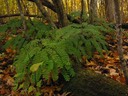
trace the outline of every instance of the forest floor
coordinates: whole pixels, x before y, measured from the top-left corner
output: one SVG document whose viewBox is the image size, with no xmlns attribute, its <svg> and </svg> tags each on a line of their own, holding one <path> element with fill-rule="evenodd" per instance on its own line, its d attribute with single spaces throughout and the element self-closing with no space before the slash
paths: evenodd
<svg viewBox="0 0 128 96">
<path fill-rule="evenodd" d="M 114 39 L 112 36 L 108 35 L 106 35 L 106 39 L 109 45 L 109 50 L 107 51 L 103 51 L 103 55 L 105 56 L 101 57 L 96 51 L 94 54 L 94 58 L 90 60 L 87 60 L 86 57 L 83 56 L 82 59 L 83 59 L 83 63 L 84 67 L 95 71 L 96 72 L 100 74 L 104 74 L 109 77 L 112 78 L 118 82 L 125 84 L 125 79 L 120 65 L 119 58 L 117 50 L 117 43 L 116 36 Z M 16 73 L 14 67 L 12 66 L 14 57 L 16 52 L 17 51 L 8 48 L 8 49 L 4 50 L 6 51 L 0 54 L 0 96 L 14 96 L 12 95 L 16 93 L 13 91 L 14 81 L 14 77 L 13 77 L 15 74 Z M 123 40 L 124 57 L 127 61 L 127 65 L 128 63 L 128 33 L 127 33 L 128 31 L 124 31 Z M 51 87 L 49 88 L 51 88 L 49 92 L 55 93 L 54 92 L 56 87 L 55 85 Z M 59 94 L 56 96 L 67 96 L 68 93 L 64 93 L 63 95 L 59 95 Z M 42 86 L 43 89 L 48 90 L 46 86 Z M 18 96 L 17 94 L 16 96 Z"/>
</svg>

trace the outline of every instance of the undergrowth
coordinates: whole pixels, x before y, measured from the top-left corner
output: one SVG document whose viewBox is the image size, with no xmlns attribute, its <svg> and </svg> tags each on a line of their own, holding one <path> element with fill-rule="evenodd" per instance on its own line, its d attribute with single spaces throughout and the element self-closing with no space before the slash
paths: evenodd
<svg viewBox="0 0 128 96">
<path fill-rule="evenodd" d="M 1 40 L 5 39 L 1 36 L 4 36 L 9 35 L 11 38 L 7 40 L 7 41 L 3 47 L 3 48 L 7 48 L 10 47 L 18 50 L 18 52 L 14 60 L 14 65 L 16 69 L 17 74 L 15 76 L 15 89 L 19 90 L 22 89 L 28 90 L 27 92 L 29 93 L 33 91 L 36 91 L 36 93 L 40 94 L 40 91 L 36 88 L 40 88 L 44 81 L 45 80 L 51 80 L 55 81 L 59 78 L 59 74 L 63 74 L 62 75 L 66 81 L 69 81 L 75 74 L 73 66 L 73 63 L 70 57 L 71 56 L 75 56 L 79 61 L 81 60 L 81 56 L 85 55 L 88 59 L 93 57 L 93 52 L 97 51 L 98 52 L 102 55 L 102 50 L 107 50 L 106 46 L 107 44 L 103 35 L 104 32 L 109 32 L 108 27 L 105 27 L 101 25 L 96 25 L 98 26 L 87 24 L 89 23 L 76 24 L 72 24 L 66 27 L 60 29 L 56 29 L 52 30 L 51 26 L 43 24 L 39 22 L 35 21 L 33 21 L 33 25 L 31 22 L 27 22 L 27 26 L 28 30 L 25 32 L 19 31 L 21 32 L 16 31 L 19 29 L 22 29 L 21 24 L 21 20 L 13 20 L 0 27 L 0 31 L 2 35 L 1 34 L 0 40 Z M 12 30 L 13 31 L 8 31 L 8 30 Z"/>
</svg>

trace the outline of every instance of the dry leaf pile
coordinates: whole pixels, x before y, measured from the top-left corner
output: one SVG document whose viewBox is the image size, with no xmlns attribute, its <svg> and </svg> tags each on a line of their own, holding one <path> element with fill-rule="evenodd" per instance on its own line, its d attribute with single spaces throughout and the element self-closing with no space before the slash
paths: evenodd
<svg viewBox="0 0 128 96">
<path fill-rule="evenodd" d="M 111 37 L 112 36 L 107 35 L 106 38 L 107 41 L 109 45 L 109 50 L 107 51 L 103 51 L 103 57 L 101 57 L 96 51 L 94 54 L 94 58 L 92 60 L 88 61 L 86 59 L 86 62 L 84 58 L 83 60 L 85 61 L 83 61 L 86 68 L 89 68 L 100 74 L 104 74 L 104 75 L 108 76 L 113 79 L 124 84 L 125 84 L 125 79 L 123 73 L 121 69 L 119 58 L 118 52 L 117 49 L 117 41 L 116 39 Z M 124 33 L 123 40 L 123 44 L 124 56 L 124 60 L 125 58 L 127 65 L 128 63 L 128 36 L 126 35 L 127 31 Z"/>
</svg>

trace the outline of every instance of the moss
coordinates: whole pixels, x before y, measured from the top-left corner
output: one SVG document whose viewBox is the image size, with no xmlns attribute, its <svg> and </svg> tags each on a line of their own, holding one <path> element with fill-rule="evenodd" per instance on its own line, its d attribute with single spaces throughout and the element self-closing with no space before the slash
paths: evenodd
<svg viewBox="0 0 128 96">
<path fill-rule="evenodd" d="M 89 70 L 85 70 L 83 71 L 79 71 L 74 78 L 70 81 L 66 83 L 63 89 L 64 89 L 64 91 L 72 92 L 74 95 L 72 96 L 127 96 L 128 92 L 128 87 L 125 85 L 123 85 L 113 80 L 112 79 L 101 74 L 98 74 L 93 71 Z"/>
</svg>

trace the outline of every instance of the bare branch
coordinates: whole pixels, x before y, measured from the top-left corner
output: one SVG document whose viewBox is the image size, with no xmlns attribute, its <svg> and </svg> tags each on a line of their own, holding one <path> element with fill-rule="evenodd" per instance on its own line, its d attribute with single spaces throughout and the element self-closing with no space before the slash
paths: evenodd
<svg viewBox="0 0 128 96">
<path fill-rule="evenodd" d="M 42 5 L 43 5 L 55 12 L 57 12 L 55 7 L 52 3 L 47 0 L 41 0 Z M 33 0 L 29 0 L 27 1 L 36 2 Z"/>
<path fill-rule="evenodd" d="M 1 18 L 13 17 L 20 16 L 20 13 L 16 14 L 10 14 L 4 15 L 0 15 L 0 19 Z M 42 18 L 42 16 L 32 15 L 24 14 L 24 16 L 34 17 L 38 18 Z"/>
</svg>

